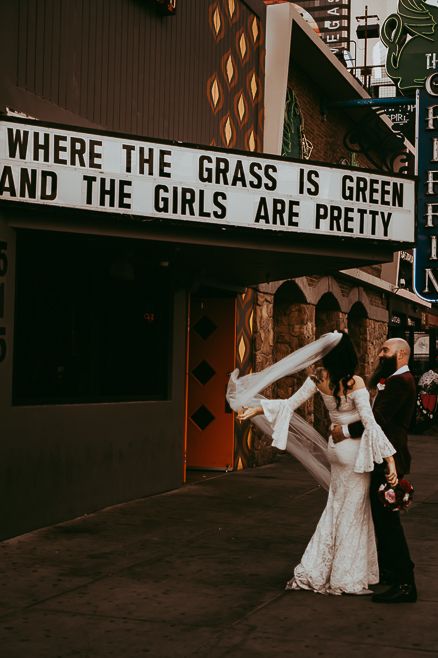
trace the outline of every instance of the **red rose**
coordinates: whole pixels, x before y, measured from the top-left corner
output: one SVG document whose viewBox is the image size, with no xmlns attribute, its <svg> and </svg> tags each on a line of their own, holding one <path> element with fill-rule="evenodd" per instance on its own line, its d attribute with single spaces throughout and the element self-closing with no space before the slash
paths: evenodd
<svg viewBox="0 0 438 658">
<path fill-rule="evenodd" d="M 402 480 L 399 480 L 398 484 L 403 491 L 403 492 L 408 493 L 412 492 L 413 491 L 413 487 L 409 481 L 405 479 L 400 479 Z"/>
</svg>

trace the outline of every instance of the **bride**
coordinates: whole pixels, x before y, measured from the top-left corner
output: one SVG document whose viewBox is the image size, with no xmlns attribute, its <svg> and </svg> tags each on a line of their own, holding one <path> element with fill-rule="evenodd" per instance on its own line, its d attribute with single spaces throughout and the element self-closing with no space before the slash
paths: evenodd
<svg viewBox="0 0 438 658">
<path fill-rule="evenodd" d="M 354 374 L 357 364 L 357 357 L 348 334 L 343 332 L 333 332 L 261 372 L 238 379 L 236 371 L 232 374 L 228 391 L 228 398 L 233 408 L 239 404 L 238 419 L 242 421 L 263 415 L 270 427 L 274 446 L 288 450 L 297 456 L 323 486 L 328 482 L 327 468 L 331 470 L 327 503 L 313 535 L 292 577 L 286 584 L 286 589 L 306 589 L 325 594 L 371 594 L 368 586 L 379 581 L 377 553 L 369 497 L 370 474 L 375 463 L 387 462 L 387 480 L 392 486 L 398 482 L 393 455 L 395 450 L 375 420 L 369 401 L 369 395 L 362 378 Z M 360 441 L 349 438 L 335 445 L 330 435 L 327 445 L 318 434 L 292 412 L 317 392 L 321 396 L 333 424 L 346 425 L 361 419 L 365 429 Z M 314 375 L 309 376 L 299 390 L 287 400 L 267 400 L 255 394 L 277 378 L 296 371 L 323 354 L 323 367 L 316 370 Z M 252 406 L 244 406 L 243 400 Z"/>
</svg>

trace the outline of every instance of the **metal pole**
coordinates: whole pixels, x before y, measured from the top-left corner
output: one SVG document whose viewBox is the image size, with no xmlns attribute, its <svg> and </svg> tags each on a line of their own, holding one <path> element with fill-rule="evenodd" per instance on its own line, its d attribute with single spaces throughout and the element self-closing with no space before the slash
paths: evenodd
<svg viewBox="0 0 438 658">
<path fill-rule="evenodd" d="M 369 91 L 368 77 L 367 66 L 367 50 L 368 32 L 367 27 L 368 29 L 368 7 L 366 4 L 365 9 L 365 37 L 364 60 L 364 74 L 365 88 Z"/>
</svg>

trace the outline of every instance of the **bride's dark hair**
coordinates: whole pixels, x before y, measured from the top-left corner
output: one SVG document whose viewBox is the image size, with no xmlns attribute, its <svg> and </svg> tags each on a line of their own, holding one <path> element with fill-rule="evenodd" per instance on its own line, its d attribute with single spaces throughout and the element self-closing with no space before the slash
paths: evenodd
<svg viewBox="0 0 438 658">
<path fill-rule="evenodd" d="M 358 361 L 357 355 L 348 333 L 344 332 L 340 332 L 342 335 L 340 342 L 329 352 L 322 359 L 323 365 L 329 374 L 330 386 L 333 390 L 333 394 L 336 400 L 337 409 L 341 402 L 341 398 L 339 394 L 341 382 L 346 396 L 348 390 L 352 388 L 354 384 L 348 384 L 355 373 L 357 367 Z"/>
</svg>

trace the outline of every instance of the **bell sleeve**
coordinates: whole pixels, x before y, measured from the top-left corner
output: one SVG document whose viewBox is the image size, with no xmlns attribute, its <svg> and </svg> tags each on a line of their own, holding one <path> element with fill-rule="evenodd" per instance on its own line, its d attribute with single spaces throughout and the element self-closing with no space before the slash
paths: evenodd
<svg viewBox="0 0 438 658">
<path fill-rule="evenodd" d="M 264 414 L 272 429 L 273 446 L 285 451 L 287 442 L 290 421 L 293 413 L 295 410 L 314 395 L 317 389 L 316 385 L 312 379 L 308 377 L 303 384 L 290 398 L 283 400 L 268 400 L 264 399 L 260 400 L 260 405 L 262 406 Z"/>
<path fill-rule="evenodd" d="M 382 463 L 385 458 L 395 454 L 396 450 L 387 438 L 379 424 L 375 420 L 372 409 L 370 404 L 369 393 L 366 387 L 353 391 L 350 395 L 353 399 L 361 420 L 364 427 L 354 468 L 355 473 L 371 472 L 374 468 L 374 463 Z"/>
</svg>

